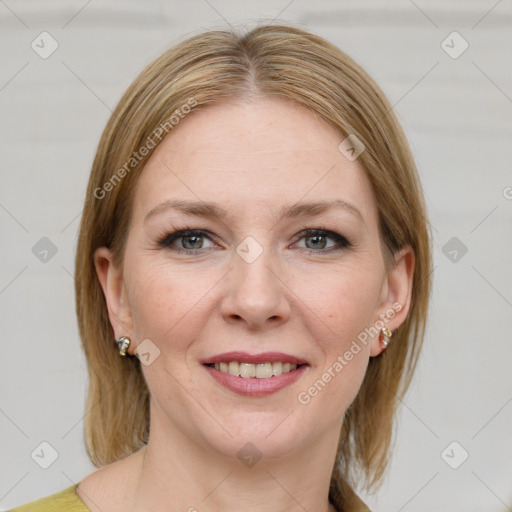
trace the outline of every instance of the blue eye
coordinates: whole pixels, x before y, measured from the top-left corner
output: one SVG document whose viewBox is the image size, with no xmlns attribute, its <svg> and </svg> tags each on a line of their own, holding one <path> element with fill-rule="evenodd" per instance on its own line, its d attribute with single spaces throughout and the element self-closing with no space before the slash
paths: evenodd
<svg viewBox="0 0 512 512">
<path fill-rule="evenodd" d="M 205 238 L 211 241 L 211 238 L 206 233 L 201 230 L 195 229 L 188 229 L 184 230 L 181 230 L 168 234 L 158 242 L 158 246 L 177 251 L 179 253 L 196 254 L 198 250 L 203 249 L 203 243 L 201 240 Z M 172 244 L 178 240 L 191 247 L 176 248 L 172 247 Z"/>
<path fill-rule="evenodd" d="M 302 232 L 301 235 L 300 240 L 312 240 L 312 250 L 310 246 L 306 250 L 309 252 L 329 252 L 343 248 L 347 248 L 351 246 L 350 242 L 343 236 L 334 232 L 322 229 L 309 229 Z M 326 247 L 328 239 L 334 240 L 334 244 L 329 247 Z"/>
<path fill-rule="evenodd" d="M 208 240 L 213 243 L 212 237 L 205 231 L 198 229 L 185 229 L 166 234 L 158 243 L 159 247 L 168 249 L 180 253 L 193 254 L 197 254 L 204 249 L 210 249 L 213 247 L 204 247 L 204 239 Z M 298 241 L 303 239 L 312 241 L 310 246 L 301 250 L 310 253 L 329 253 L 335 250 L 341 250 L 353 246 L 345 237 L 335 232 L 323 229 L 307 229 L 298 234 Z M 329 239 L 334 242 L 331 246 L 326 246 Z M 174 247 L 175 242 L 178 242 L 178 247 Z"/>
</svg>

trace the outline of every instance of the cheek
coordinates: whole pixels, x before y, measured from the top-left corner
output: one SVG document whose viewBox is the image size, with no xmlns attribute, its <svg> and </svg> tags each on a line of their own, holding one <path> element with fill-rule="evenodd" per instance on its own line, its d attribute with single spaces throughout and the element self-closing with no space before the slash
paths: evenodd
<svg viewBox="0 0 512 512">
<path fill-rule="evenodd" d="M 306 328 L 312 333 L 320 333 L 315 339 L 316 345 L 323 355 L 310 380 L 299 397 L 300 404 L 313 404 L 314 416 L 317 414 L 326 415 L 336 420 L 343 414 L 355 398 L 364 379 L 370 355 L 370 338 L 361 338 L 366 335 L 365 330 L 373 323 L 374 305 L 377 294 L 377 288 L 371 281 L 371 276 L 364 277 L 354 272 L 347 275 L 338 275 L 336 280 L 332 276 L 324 282 L 323 293 L 316 293 L 314 315 L 309 316 L 310 325 Z"/>
<path fill-rule="evenodd" d="M 322 353 L 311 379 L 307 384 L 308 388 L 304 388 L 300 397 L 301 403 L 314 403 L 314 408 L 318 408 L 318 414 L 325 414 L 325 406 L 329 409 L 333 418 L 338 418 L 352 402 L 357 394 L 365 376 L 370 354 L 370 338 L 365 330 L 371 326 L 374 320 L 375 308 L 380 290 L 380 278 L 378 262 L 369 262 L 365 265 L 346 265 L 334 272 L 306 277 L 302 274 L 300 284 L 304 300 L 312 314 L 304 315 L 307 330 L 314 336 L 316 348 Z"/>
<path fill-rule="evenodd" d="M 130 293 L 131 299 L 130 303 L 135 333 L 137 340 L 148 338 L 163 350 L 165 343 L 165 352 L 176 352 L 185 348 L 200 328 L 203 312 L 208 305 L 208 293 L 215 284 L 215 276 L 206 276 L 182 270 L 178 272 L 164 263 L 141 262 L 137 263 L 137 270 L 131 272 Z"/>
<path fill-rule="evenodd" d="M 178 295 L 178 291 L 169 280 L 155 272 L 151 272 L 137 273 L 131 284 L 132 294 L 131 307 L 135 332 L 137 339 L 149 338 L 158 344 L 165 328 L 169 329 L 172 324 L 172 318 L 179 313 L 173 305 L 173 293 Z"/>
<path fill-rule="evenodd" d="M 315 314 L 311 317 L 312 321 L 318 323 L 318 328 L 312 331 L 322 333 L 318 340 L 323 347 L 326 354 L 345 350 L 357 336 L 373 323 L 376 305 L 378 301 L 380 290 L 379 274 L 374 270 L 379 266 L 366 265 L 362 266 L 347 265 L 343 269 L 302 279 L 300 285 L 304 302 Z"/>
</svg>

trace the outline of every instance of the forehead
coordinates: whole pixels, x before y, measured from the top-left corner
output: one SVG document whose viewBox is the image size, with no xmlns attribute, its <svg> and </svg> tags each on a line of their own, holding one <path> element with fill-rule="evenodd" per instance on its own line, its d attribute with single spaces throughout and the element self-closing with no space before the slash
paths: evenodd
<svg viewBox="0 0 512 512">
<path fill-rule="evenodd" d="M 300 201 L 320 201 L 341 199 L 356 205 L 367 218 L 375 217 L 376 213 L 371 186 L 364 170 L 358 161 L 350 161 L 337 149 L 343 138 L 318 115 L 291 101 L 278 99 L 262 99 L 243 103 L 224 103 L 212 105 L 192 113 L 173 128 L 155 150 L 147 162 L 138 181 L 134 202 L 135 216 L 144 215 L 156 205 L 171 198 L 182 198 L 195 201 L 208 201 L 231 206 L 237 215 L 243 211 L 261 216 L 266 211 L 276 211 L 282 206 Z"/>
</svg>

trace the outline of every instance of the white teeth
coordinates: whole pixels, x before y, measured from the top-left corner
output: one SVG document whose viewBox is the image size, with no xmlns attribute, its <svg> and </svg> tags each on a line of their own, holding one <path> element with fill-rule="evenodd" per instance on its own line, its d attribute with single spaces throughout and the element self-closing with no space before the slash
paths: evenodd
<svg viewBox="0 0 512 512">
<path fill-rule="evenodd" d="M 256 365 L 256 377 L 261 379 L 262 378 L 267 378 L 271 377 L 273 373 L 272 368 L 272 364 L 270 363 L 262 363 Z"/>
<path fill-rule="evenodd" d="M 228 366 L 228 373 L 235 376 L 239 376 L 240 375 L 239 368 L 239 363 L 237 362 L 230 362 Z"/>
<path fill-rule="evenodd" d="M 241 363 L 234 361 L 228 363 L 224 362 L 214 364 L 215 369 L 224 373 L 228 373 L 234 376 L 239 376 L 243 378 L 257 378 L 262 379 L 280 375 L 294 370 L 297 368 L 297 364 L 277 362 L 271 363 L 270 362 L 254 364 L 246 363 Z"/>
<path fill-rule="evenodd" d="M 274 376 L 278 376 L 282 374 L 282 363 L 280 362 L 276 362 L 272 364 L 273 374 Z"/>
<path fill-rule="evenodd" d="M 242 363 L 240 363 L 240 376 L 246 378 L 251 378 L 256 376 L 256 368 L 254 364 Z"/>
</svg>

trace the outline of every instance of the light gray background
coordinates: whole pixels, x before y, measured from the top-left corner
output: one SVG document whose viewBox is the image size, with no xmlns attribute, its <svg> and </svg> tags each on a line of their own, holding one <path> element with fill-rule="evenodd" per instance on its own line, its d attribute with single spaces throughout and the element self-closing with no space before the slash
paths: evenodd
<svg viewBox="0 0 512 512">
<path fill-rule="evenodd" d="M 104 125 L 122 93 L 146 63 L 177 42 L 206 28 L 222 28 L 274 19 L 294 22 L 332 41 L 359 62 L 383 88 L 405 128 L 417 160 L 425 190 L 434 236 L 434 290 L 425 346 L 416 380 L 400 408 L 400 422 L 394 458 L 383 488 L 374 496 L 363 496 L 375 511 L 505 511 L 512 507 L 512 379 L 511 375 L 512 281 L 512 197 L 511 146 L 512 82 L 510 62 L 512 12 L 510 0 L 446 1 L 405 0 L 377 1 L 280 0 L 255 2 L 229 0 L 153 1 L 0 1 L 1 67 L 0 73 L 1 151 L 0 221 L 2 228 L 0 286 L 1 323 L 0 390 L 0 506 L 2 510 L 64 489 L 94 470 L 86 455 L 83 440 L 83 418 L 87 379 L 85 362 L 80 347 L 74 310 L 73 267 L 77 230 L 90 166 Z M 46 440 L 60 455 L 48 469 L 42 469 L 30 455 Z M 58 49 L 44 60 L 30 46 L 45 30 L 58 42 Z M 58 253 L 42 261 L 31 250 L 42 237 L 50 238 Z M 457 53 L 465 43 L 451 32 L 457 31 L 470 47 L 454 59 L 442 47 Z M 470 456 L 457 470 L 450 467 L 461 462 L 465 450 Z M 460 247 L 445 246 L 455 236 Z"/>
</svg>

